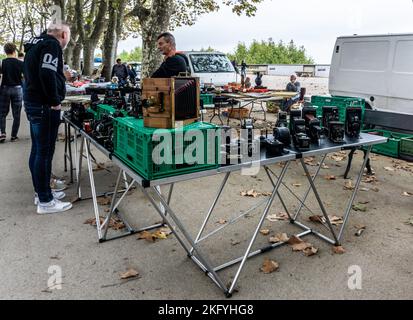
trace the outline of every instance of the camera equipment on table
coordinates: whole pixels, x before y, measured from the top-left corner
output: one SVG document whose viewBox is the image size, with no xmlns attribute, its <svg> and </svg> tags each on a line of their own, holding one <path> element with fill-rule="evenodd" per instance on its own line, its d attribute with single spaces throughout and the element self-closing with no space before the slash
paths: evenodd
<svg viewBox="0 0 413 320">
<path fill-rule="evenodd" d="M 290 145 L 291 143 L 291 139 L 290 130 L 286 127 L 277 127 L 273 129 L 273 137 L 280 142 L 286 147 Z"/>
<path fill-rule="evenodd" d="M 307 135 L 306 133 L 306 129 L 305 120 L 301 118 L 301 110 L 291 110 L 290 113 L 290 130 L 294 146 L 300 150 L 306 150 L 310 148 L 310 139 Z"/>
<path fill-rule="evenodd" d="M 272 138 L 262 137 L 261 141 L 260 142 L 261 148 L 265 148 L 267 157 L 275 157 L 280 156 L 284 154 L 284 144 L 278 140 L 274 138 Z"/>
<path fill-rule="evenodd" d="M 345 130 L 346 135 L 351 138 L 359 138 L 362 125 L 362 108 L 360 107 L 349 107 L 347 108 L 346 109 Z"/>
<path fill-rule="evenodd" d="M 143 110 L 142 105 L 141 94 L 137 92 L 134 92 L 130 94 L 131 112 L 130 110 L 129 115 L 134 117 L 137 118 L 143 118 Z"/>
<path fill-rule="evenodd" d="M 116 109 L 121 110 L 127 110 L 127 104 L 125 96 L 122 96 L 120 91 L 111 90 L 107 90 L 103 103 L 103 104 L 108 105 L 114 106 Z"/>
<path fill-rule="evenodd" d="M 190 124 L 198 120 L 200 104 L 200 99 L 199 78 L 187 77 L 174 77 L 172 78 L 149 78 L 143 79 L 142 100 L 144 124 L 146 127 L 161 128 L 174 128 L 178 126 Z"/>
<path fill-rule="evenodd" d="M 322 109 L 322 122 L 323 130 L 325 135 L 328 136 L 329 124 L 329 122 L 334 121 L 339 121 L 339 112 L 337 107 L 333 106 L 323 106 Z"/>
<path fill-rule="evenodd" d="M 250 157 L 252 156 L 253 148 L 253 132 L 254 128 L 253 123 L 253 119 L 252 119 L 246 118 L 248 119 L 243 119 L 241 126 L 241 129 L 246 130 L 247 130 L 247 132 L 248 156 Z M 241 135 L 241 139 L 242 137 L 244 135 Z"/>
<path fill-rule="evenodd" d="M 318 143 L 320 136 L 322 132 L 320 120 L 317 118 L 316 113 L 316 108 L 312 107 L 304 107 L 302 110 L 302 117 L 304 118 L 306 126 L 306 132 L 309 137 L 313 143 Z"/>
<path fill-rule="evenodd" d="M 329 140 L 333 142 L 334 143 L 343 143 L 344 141 L 345 126 L 343 122 L 337 121 L 330 121 L 329 123 L 328 134 Z"/>
<path fill-rule="evenodd" d="M 287 112 L 280 111 L 278 114 L 278 118 L 276 123 L 276 127 L 288 127 L 287 114 Z"/>
<path fill-rule="evenodd" d="M 107 114 L 103 114 L 99 120 L 95 120 L 88 122 L 84 122 L 84 130 L 90 134 L 94 139 L 106 149 L 113 153 L 113 124 L 114 118 L 121 117 L 125 116 L 121 111 L 117 110 L 113 115 Z M 90 127 L 90 129 L 87 128 Z"/>
<path fill-rule="evenodd" d="M 87 120 L 93 119 L 93 115 L 91 113 L 87 112 L 85 107 L 83 103 L 80 103 L 72 102 L 71 105 L 69 112 L 68 110 L 69 118 L 76 126 L 82 127 L 84 121 Z"/>
</svg>

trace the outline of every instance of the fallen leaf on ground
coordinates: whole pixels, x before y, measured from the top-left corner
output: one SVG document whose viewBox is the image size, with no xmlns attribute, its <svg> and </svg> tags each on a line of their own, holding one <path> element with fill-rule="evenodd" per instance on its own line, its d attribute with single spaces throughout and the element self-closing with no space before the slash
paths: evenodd
<svg viewBox="0 0 413 320">
<path fill-rule="evenodd" d="M 367 188 L 363 187 L 358 190 L 367 192 L 370 190 Z"/>
<path fill-rule="evenodd" d="M 121 220 L 114 217 L 112 217 L 109 222 L 109 228 L 110 228 L 114 230 L 120 230 L 126 227 L 125 226 L 125 225 Z M 84 224 L 89 224 L 93 226 L 96 226 L 96 218 L 90 218 L 85 221 Z M 105 218 L 103 217 L 99 217 L 100 224 L 102 225 L 105 220 Z"/>
<path fill-rule="evenodd" d="M 231 239 L 231 245 L 236 246 L 234 245 L 240 244 L 240 241 Z"/>
<path fill-rule="evenodd" d="M 344 190 L 354 190 L 355 186 L 353 185 L 351 180 L 349 180 L 345 182 L 344 186 Z"/>
<path fill-rule="evenodd" d="M 312 244 L 307 243 L 303 241 L 304 242 L 294 244 L 293 246 L 292 244 L 292 250 L 295 251 L 302 251 L 312 246 L 310 245 Z"/>
<path fill-rule="evenodd" d="M 97 198 L 97 203 L 100 205 L 109 205 L 111 203 L 111 199 L 108 197 L 105 196 Z"/>
<path fill-rule="evenodd" d="M 359 204 L 367 204 L 370 202 L 368 201 L 358 201 Z"/>
<path fill-rule="evenodd" d="M 221 219 L 215 223 L 222 224 L 226 224 L 227 222 L 228 221 L 224 219 Z"/>
<path fill-rule="evenodd" d="M 327 180 L 336 180 L 336 177 L 333 175 L 326 175 L 324 178 Z"/>
<path fill-rule="evenodd" d="M 303 242 L 303 240 L 294 235 L 290 237 L 287 242 L 288 244 L 293 245 L 298 244 Z"/>
<path fill-rule="evenodd" d="M 323 169 L 330 169 L 330 167 L 323 163 L 321 167 Z"/>
<path fill-rule="evenodd" d="M 353 204 L 352 208 L 354 211 L 358 211 L 365 212 L 367 211 L 367 207 L 360 204 L 355 204 L 355 205 Z"/>
<path fill-rule="evenodd" d="M 311 217 L 310 215 L 309 220 L 313 222 L 324 223 L 323 218 L 322 216 L 318 215 L 314 215 L 312 216 Z"/>
<path fill-rule="evenodd" d="M 159 230 L 157 232 L 156 230 L 153 234 L 154 237 L 158 239 L 167 239 L 167 235 Z"/>
<path fill-rule="evenodd" d="M 375 192 L 379 192 L 381 190 L 379 188 L 375 187 L 371 188 L 371 190 Z"/>
<path fill-rule="evenodd" d="M 313 166 L 317 166 L 317 162 L 315 161 L 315 157 L 306 157 L 305 159 L 304 157 L 304 162 L 306 165 Z"/>
<path fill-rule="evenodd" d="M 270 237 L 269 242 L 272 243 L 286 242 L 290 239 L 289 238 L 286 233 L 283 233 L 279 234 L 275 235 L 277 236 Z"/>
<path fill-rule="evenodd" d="M 402 195 L 405 196 L 413 196 L 413 193 L 409 192 L 403 192 Z"/>
<path fill-rule="evenodd" d="M 377 178 L 373 175 L 369 175 L 365 176 L 362 180 L 362 182 L 367 183 L 373 183 L 377 182 Z"/>
<path fill-rule="evenodd" d="M 299 187 L 303 184 L 299 183 L 293 183 L 292 185 L 295 187 Z"/>
<path fill-rule="evenodd" d="M 306 256 L 310 256 L 315 255 L 318 251 L 318 249 L 312 246 L 310 247 L 308 247 L 305 249 L 303 251 Z"/>
<path fill-rule="evenodd" d="M 268 229 L 262 229 L 261 228 L 260 233 L 265 236 L 269 234 L 270 232 L 270 230 Z"/>
<path fill-rule="evenodd" d="M 333 246 L 333 252 L 336 254 L 343 254 L 345 253 L 345 249 L 341 246 Z"/>
<path fill-rule="evenodd" d="M 135 270 L 133 269 L 129 269 L 129 270 L 125 272 L 120 274 L 121 279 L 126 279 L 138 276 L 140 274 Z"/>
<path fill-rule="evenodd" d="M 276 262 L 267 258 L 266 258 L 264 262 L 262 267 L 259 269 L 266 274 L 268 274 L 278 270 L 279 266 L 280 265 Z"/>
<path fill-rule="evenodd" d="M 173 232 L 172 231 L 169 227 L 163 227 L 158 230 L 167 235 L 169 235 Z"/>
<path fill-rule="evenodd" d="M 332 225 L 338 225 L 343 224 L 343 219 L 342 217 L 334 216 L 328 216 L 330 221 Z"/>
<path fill-rule="evenodd" d="M 396 170 L 392 167 L 385 167 L 383 168 L 387 171 L 394 171 Z"/>
<path fill-rule="evenodd" d="M 280 221 L 284 221 L 289 220 L 288 214 L 280 212 L 279 214 L 273 214 L 267 215 L 266 219 L 272 222 Z"/>
<path fill-rule="evenodd" d="M 137 239 L 139 240 L 144 239 L 148 241 L 149 242 L 155 242 L 156 238 L 153 234 L 147 231 L 143 231 L 138 234 L 138 238 Z"/>
<path fill-rule="evenodd" d="M 241 196 L 253 197 L 255 198 L 259 196 L 260 194 L 253 189 L 247 191 L 243 191 L 241 192 Z"/>
<path fill-rule="evenodd" d="M 261 194 L 264 196 L 270 196 L 273 194 L 270 192 L 262 192 Z"/>
</svg>

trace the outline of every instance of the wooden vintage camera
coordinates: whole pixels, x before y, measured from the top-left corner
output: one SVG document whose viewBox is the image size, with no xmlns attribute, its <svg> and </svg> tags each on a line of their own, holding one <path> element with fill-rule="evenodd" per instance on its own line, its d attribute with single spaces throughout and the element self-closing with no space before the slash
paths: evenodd
<svg viewBox="0 0 413 320">
<path fill-rule="evenodd" d="M 189 77 L 175 77 L 171 78 L 143 78 L 142 99 L 143 115 L 145 127 L 160 128 L 174 128 L 189 124 L 198 121 L 200 105 L 200 93 L 199 78 Z"/>
</svg>

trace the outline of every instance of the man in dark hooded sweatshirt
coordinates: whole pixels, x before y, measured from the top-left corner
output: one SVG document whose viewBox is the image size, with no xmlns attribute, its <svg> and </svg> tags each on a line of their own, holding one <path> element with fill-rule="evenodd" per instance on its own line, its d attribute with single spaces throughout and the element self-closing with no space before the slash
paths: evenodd
<svg viewBox="0 0 413 320">
<path fill-rule="evenodd" d="M 29 163 L 35 194 L 35 202 L 38 214 L 45 214 L 62 212 L 68 210 L 72 207 L 71 203 L 59 201 L 66 195 L 62 192 L 51 192 L 50 183 L 52 162 L 60 121 L 61 103 L 65 97 L 65 77 L 63 71 L 63 50 L 70 40 L 70 27 L 64 22 L 50 25 L 48 29 L 38 37 L 32 38 L 25 46 L 24 76 L 25 80 L 25 85 L 23 98 L 25 109 L 30 125 L 30 130 L 32 142 L 32 146 Z"/>
</svg>

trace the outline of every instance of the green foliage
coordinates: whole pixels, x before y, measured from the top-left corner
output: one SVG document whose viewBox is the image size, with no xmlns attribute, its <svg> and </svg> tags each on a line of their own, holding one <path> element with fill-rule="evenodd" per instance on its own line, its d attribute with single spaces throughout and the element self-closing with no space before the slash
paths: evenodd
<svg viewBox="0 0 413 320">
<path fill-rule="evenodd" d="M 248 48 L 244 43 L 239 42 L 234 53 L 227 54 L 231 61 L 234 60 L 240 63 L 244 60 L 248 64 L 313 64 L 314 62 L 312 58 L 307 56 L 303 46 L 297 47 L 294 43 L 292 39 L 288 45 L 287 45 L 280 41 L 276 45 L 271 37 L 268 41 L 260 41 L 254 40 Z"/>
<path fill-rule="evenodd" d="M 117 56 L 124 62 L 130 61 L 141 62 L 142 60 L 142 51 L 141 47 L 135 47 L 132 51 L 128 52 L 124 50 Z"/>
<path fill-rule="evenodd" d="M 216 50 L 210 46 L 207 47 L 209 48 L 204 49 L 206 48 L 202 48 L 198 51 L 207 52 L 211 52 L 218 51 Z"/>
<path fill-rule="evenodd" d="M 2 60 L 6 58 L 7 56 L 4 54 L 0 54 L 0 60 Z"/>
</svg>

